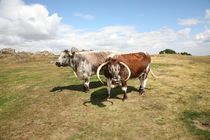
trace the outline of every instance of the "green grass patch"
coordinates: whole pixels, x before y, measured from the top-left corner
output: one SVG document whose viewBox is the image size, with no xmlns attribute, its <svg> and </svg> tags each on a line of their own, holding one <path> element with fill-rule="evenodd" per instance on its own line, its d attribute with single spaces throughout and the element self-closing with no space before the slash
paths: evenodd
<svg viewBox="0 0 210 140">
<path fill-rule="evenodd" d="M 6 97 L 0 97 L 0 108 L 1 108 L 5 106 L 9 103 L 15 100 L 15 98 L 13 97 L 8 97 L 4 96 Z"/>
<path fill-rule="evenodd" d="M 182 119 L 186 124 L 188 128 L 191 133 L 197 135 L 199 138 L 203 139 L 207 139 L 209 140 L 210 138 L 210 111 L 206 112 L 196 112 L 190 111 L 186 111 L 182 113 Z"/>
<path fill-rule="evenodd" d="M 152 63 L 152 67 L 153 69 L 158 68 L 171 67 L 176 66 L 180 66 L 180 67 L 184 65 L 180 64 L 174 64 L 160 63 Z"/>
</svg>

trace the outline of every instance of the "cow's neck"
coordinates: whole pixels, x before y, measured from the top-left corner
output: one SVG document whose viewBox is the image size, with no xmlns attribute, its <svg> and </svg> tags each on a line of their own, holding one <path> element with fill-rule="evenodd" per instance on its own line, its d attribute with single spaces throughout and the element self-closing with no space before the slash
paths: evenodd
<svg viewBox="0 0 210 140">
<path fill-rule="evenodd" d="M 69 65 L 76 73 L 77 69 L 77 64 L 74 62 L 73 61 L 70 57 L 69 59 Z"/>
<path fill-rule="evenodd" d="M 71 59 L 72 58 L 68 57 L 68 61 L 67 62 L 70 67 L 72 67 L 72 64 Z"/>
</svg>

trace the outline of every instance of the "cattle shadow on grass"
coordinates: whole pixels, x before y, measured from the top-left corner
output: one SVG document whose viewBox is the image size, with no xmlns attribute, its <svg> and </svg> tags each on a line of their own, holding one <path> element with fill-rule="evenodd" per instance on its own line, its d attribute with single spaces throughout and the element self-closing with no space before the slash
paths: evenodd
<svg viewBox="0 0 210 140">
<path fill-rule="evenodd" d="M 77 84 L 79 85 L 74 84 L 76 85 L 61 86 L 55 87 L 50 90 L 50 92 L 60 92 L 64 90 L 80 91 L 84 91 L 83 88 L 83 84 Z M 97 81 L 92 81 L 94 82 L 90 82 L 90 89 L 98 88 L 99 87 L 103 86 L 103 84 L 101 82 Z"/>
<path fill-rule="evenodd" d="M 122 100 L 123 98 L 123 92 L 120 87 L 116 87 L 118 88 L 113 88 L 111 91 L 111 93 L 110 98 L 108 100 L 106 100 L 108 96 L 107 92 L 107 88 L 103 88 L 95 91 L 92 93 L 91 94 L 90 100 L 89 101 L 85 101 L 83 104 L 83 105 L 88 106 L 88 103 L 91 103 L 92 105 L 96 105 L 100 107 L 105 107 L 107 106 L 103 103 L 108 102 L 112 104 L 113 104 L 113 102 L 109 100 L 110 99 L 115 99 Z M 129 93 L 133 91 L 139 92 L 138 91 L 138 89 L 134 88 L 136 87 L 128 86 L 127 93 Z M 121 95 L 120 97 L 117 95 Z"/>
</svg>

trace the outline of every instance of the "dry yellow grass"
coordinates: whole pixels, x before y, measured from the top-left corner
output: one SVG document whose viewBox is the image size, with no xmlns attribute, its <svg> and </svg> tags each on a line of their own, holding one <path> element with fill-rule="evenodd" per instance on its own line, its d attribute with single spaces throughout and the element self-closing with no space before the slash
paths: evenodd
<svg viewBox="0 0 210 140">
<path fill-rule="evenodd" d="M 129 89 L 128 100 L 124 102 L 121 101 L 122 96 L 120 88 L 112 90 L 111 100 L 113 103 L 102 101 L 106 96 L 106 87 L 101 85 L 94 76 L 92 79 L 91 88 L 88 93 L 82 92 L 81 82 L 75 78 L 70 68 L 58 68 L 49 62 L 55 60 L 56 57 L 40 58 L 33 58 L 23 62 L 15 60 L 11 58 L 0 58 L 0 139 L 59 139 L 96 139 L 105 140 L 110 139 L 119 140 L 123 139 L 140 140 L 155 140 L 159 139 L 163 140 L 174 139 L 187 140 L 210 139 L 210 134 L 209 130 L 210 120 L 210 57 L 200 57 L 173 55 L 162 55 L 152 57 L 153 62 L 152 67 L 153 71 L 159 78 L 155 80 L 150 75 L 149 78 L 145 96 L 139 96 L 137 90 L 140 82 L 136 79 L 129 80 Z M 85 101 L 89 101 L 85 106 Z"/>
</svg>

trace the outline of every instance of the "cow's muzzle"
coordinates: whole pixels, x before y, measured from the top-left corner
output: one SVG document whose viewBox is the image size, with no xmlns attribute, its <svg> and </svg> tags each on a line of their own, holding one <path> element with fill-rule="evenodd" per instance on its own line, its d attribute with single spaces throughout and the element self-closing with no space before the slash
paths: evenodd
<svg viewBox="0 0 210 140">
<path fill-rule="evenodd" d="M 58 62 L 56 62 L 55 65 L 59 67 L 62 65 Z"/>
<path fill-rule="evenodd" d="M 119 82 L 120 84 L 121 78 L 120 76 L 119 76 L 112 78 L 112 83 L 118 84 Z"/>
</svg>

